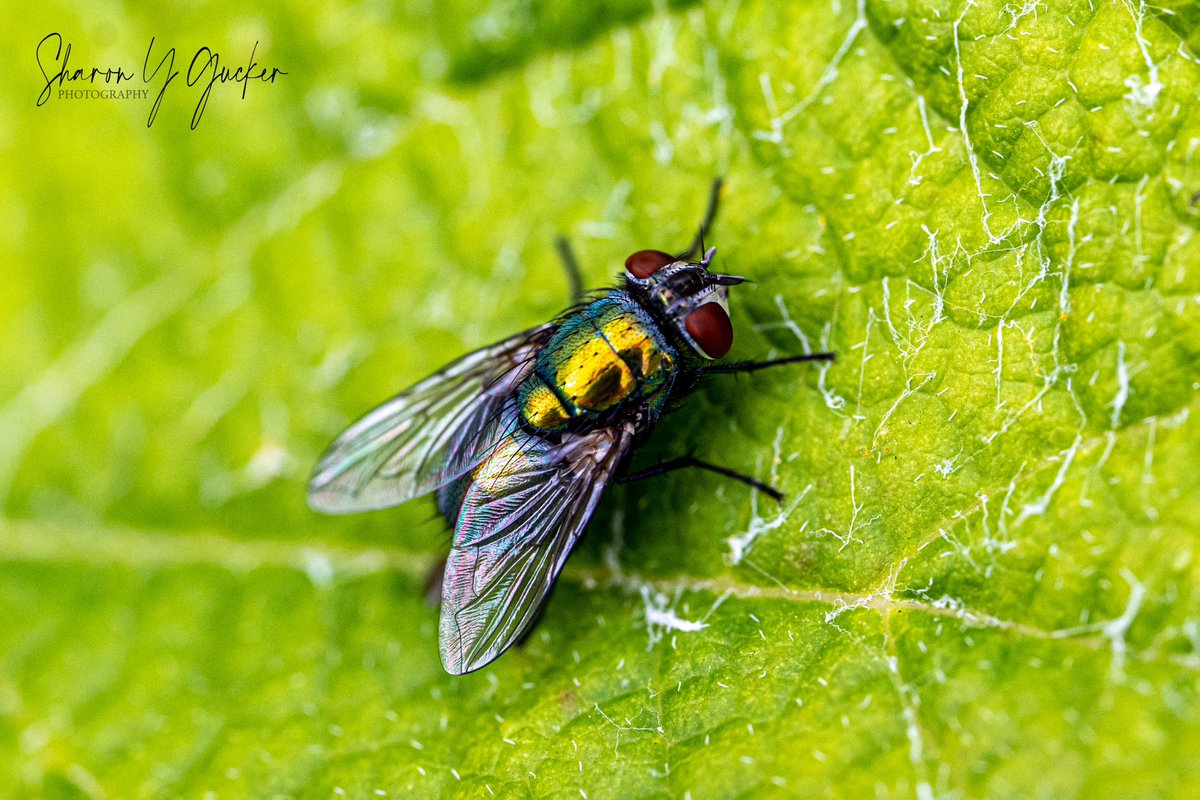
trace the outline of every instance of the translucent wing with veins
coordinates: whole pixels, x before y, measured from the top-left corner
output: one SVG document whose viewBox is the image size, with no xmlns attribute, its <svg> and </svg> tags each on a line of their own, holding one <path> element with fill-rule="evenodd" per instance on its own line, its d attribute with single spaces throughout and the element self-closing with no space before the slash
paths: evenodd
<svg viewBox="0 0 1200 800">
<path fill-rule="evenodd" d="M 470 470 L 507 431 L 493 424 L 509 396 L 533 367 L 534 356 L 558 326 L 549 324 L 525 332 L 465 356 L 368 413 L 339 436 L 316 465 L 308 487 L 309 506 L 326 513 L 350 513 L 390 507 L 436 489 Z"/>
<path fill-rule="evenodd" d="M 448 673 L 462 674 L 481 668 L 497 658 L 529 628 L 623 457 L 632 445 L 634 431 L 632 421 L 578 435 L 566 433 L 558 444 L 528 434 L 515 425 L 516 403 L 508 404 L 494 426 L 505 435 L 474 472 L 462 503 L 443 581 L 440 639 L 442 662 Z"/>
</svg>

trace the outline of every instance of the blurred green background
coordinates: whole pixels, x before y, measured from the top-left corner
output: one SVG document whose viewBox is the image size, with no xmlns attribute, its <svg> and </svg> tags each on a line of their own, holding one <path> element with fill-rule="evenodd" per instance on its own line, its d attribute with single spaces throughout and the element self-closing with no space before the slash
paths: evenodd
<svg viewBox="0 0 1200 800">
<path fill-rule="evenodd" d="M 1200 601 L 1193 555 L 1200 489 L 1196 408 L 1200 281 L 1200 11 L 1194 2 L 713 2 L 461 2 L 334 5 L 38 5 L 6 23 L 0 122 L 0 754 L 0 795 L 62 797 L 1191 797 L 1200 791 Z M 755 279 L 734 293 L 735 359 L 837 349 L 838 364 L 712 381 L 666 420 L 639 459 L 692 453 L 771 480 L 788 494 L 783 507 L 708 475 L 679 475 L 615 489 L 598 514 L 531 643 L 478 674 L 451 679 L 437 663 L 436 613 L 420 600 L 426 572 L 449 537 L 427 501 L 360 517 L 318 518 L 303 503 L 306 475 L 325 444 L 357 415 L 462 353 L 554 316 L 568 299 L 552 238 L 569 235 L 592 285 L 608 284 L 632 249 L 680 247 L 691 237 L 714 175 L 730 187 L 714 236 L 721 269 Z M 177 48 L 177 77 L 149 128 L 150 100 L 50 100 L 40 108 L 36 42 L 56 30 L 72 44 L 71 66 L 140 69 L 148 46 Z M 287 71 L 274 84 L 216 85 L 197 129 L 189 127 L 201 88 L 184 85 L 191 56 L 209 46 L 233 69 L 258 41 L 257 62 Z"/>
</svg>

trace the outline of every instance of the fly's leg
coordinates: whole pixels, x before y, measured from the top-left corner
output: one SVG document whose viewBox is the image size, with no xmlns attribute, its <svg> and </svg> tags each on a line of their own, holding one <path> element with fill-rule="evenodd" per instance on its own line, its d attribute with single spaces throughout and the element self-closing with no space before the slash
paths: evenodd
<svg viewBox="0 0 1200 800">
<path fill-rule="evenodd" d="M 555 240 L 555 246 L 567 277 L 570 296 L 570 303 L 574 305 L 583 302 L 584 294 L 581 268 L 568 239 L 560 234 Z M 696 235 L 687 250 L 677 256 L 679 260 L 690 261 L 703 250 L 705 238 L 715 220 L 723 188 L 723 180 L 717 177 L 712 183 L 707 207 Z"/>
<path fill-rule="evenodd" d="M 569 242 L 565 236 L 560 235 L 555 238 L 555 245 L 567 277 L 570 296 L 570 305 L 580 304 L 584 298 L 584 294 L 581 269 L 571 246 Z"/>
<path fill-rule="evenodd" d="M 706 470 L 740 482 L 765 493 L 777 502 L 782 503 L 783 494 L 778 490 L 758 480 L 725 467 L 713 464 L 689 455 L 664 462 L 652 467 L 623 475 L 616 480 L 620 483 L 626 483 L 656 476 L 680 469 L 695 468 Z M 836 361 L 836 354 L 831 352 L 823 352 L 755 362 L 743 362 L 706 367 L 699 370 L 701 376 L 709 374 L 733 374 L 749 372 L 796 363 L 816 361 Z"/>
<path fill-rule="evenodd" d="M 772 367 L 804 362 L 819 361 L 836 361 L 836 353 L 829 352 L 814 353 L 756 362 L 741 362 L 730 364 L 722 364 L 700 368 L 699 371 L 701 375 L 715 374 L 731 374 L 752 372 Z"/>
<path fill-rule="evenodd" d="M 707 207 L 696 236 L 687 250 L 679 254 L 677 258 L 684 261 L 690 261 L 704 249 L 704 239 L 715 220 L 723 188 L 723 182 L 722 178 L 715 178 L 712 184 Z"/>
<path fill-rule="evenodd" d="M 740 482 L 746 485 L 759 490 L 781 504 L 784 495 L 776 489 L 754 478 L 724 467 L 707 462 L 689 455 L 663 462 L 651 467 L 621 476 L 617 479 L 617 483 L 627 483 L 653 477 L 684 468 L 696 468 L 706 470 Z"/>
</svg>

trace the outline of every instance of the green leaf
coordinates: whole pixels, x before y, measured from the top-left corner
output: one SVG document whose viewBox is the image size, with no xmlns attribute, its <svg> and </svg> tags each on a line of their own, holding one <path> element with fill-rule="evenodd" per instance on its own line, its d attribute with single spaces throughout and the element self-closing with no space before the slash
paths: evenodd
<svg viewBox="0 0 1200 800">
<path fill-rule="evenodd" d="M 0 62 L 16 88 L 0 101 L 0 262 L 0 619 L 0 794 L 13 797 L 898 797 L 1195 797 L 1200 787 L 1200 567 L 1193 555 L 1200 507 L 1200 206 L 1200 13 L 1193 2 L 981 2 L 457 3 L 439 5 L 141 10 L 66 6 L 18 20 Z M 423 602 L 425 575 L 447 540 L 427 501 L 359 517 L 319 518 L 304 507 L 304 479 L 323 446 L 353 417 L 461 353 L 553 316 L 567 300 L 552 237 L 569 234 L 592 284 L 604 285 L 632 249 L 680 247 L 693 233 L 714 175 L 730 187 L 713 238 L 722 270 L 754 278 L 733 294 L 739 360 L 832 348 L 838 362 L 711 381 L 661 424 L 638 463 L 689 452 L 768 479 L 788 494 L 782 506 L 714 476 L 677 474 L 611 491 L 529 643 L 478 674 L 449 678 L 437 662 L 436 611 Z M 151 35 L 185 62 L 203 45 L 238 66 L 258 40 L 258 62 L 288 71 L 276 84 L 216 85 L 198 129 L 188 130 L 199 88 L 173 84 L 151 128 L 142 101 L 52 101 L 38 108 L 34 44 L 56 26 L 73 45 L 72 66 L 139 64 Z"/>
</svg>

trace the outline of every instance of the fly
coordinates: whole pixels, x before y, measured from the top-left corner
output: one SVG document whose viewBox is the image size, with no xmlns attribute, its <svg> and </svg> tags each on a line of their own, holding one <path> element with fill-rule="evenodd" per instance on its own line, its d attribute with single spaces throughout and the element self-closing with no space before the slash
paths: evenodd
<svg viewBox="0 0 1200 800">
<path fill-rule="evenodd" d="M 442 664 L 449 673 L 465 674 L 491 663 L 528 631 L 608 486 L 688 467 L 704 469 L 752 486 L 780 501 L 781 493 L 752 478 L 688 455 L 634 473 L 627 470 L 634 444 L 654 427 L 671 401 L 687 393 L 706 375 L 747 372 L 796 362 L 834 359 L 833 353 L 808 354 L 758 362 L 718 363 L 732 347 L 733 329 L 728 306 L 728 290 L 747 279 L 712 271 L 716 248 L 704 250 L 703 238 L 715 215 L 722 182 L 714 181 L 707 211 L 694 243 L 680 255 L 645 249 L 628 256 L 619 286 L 593 294 L 550 322 L 464 356 L 365 415 L 334 441 L 316 465 L 308 487 L 309 506 L 320 512 L 340 514 L 382 509 L 431 492 L 454 532 L 442 579 L 439 640 Z M 564 239 L 558 245 L 574 287 L 579 287 L 579 269 Z"/>
</svg>

